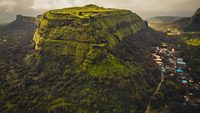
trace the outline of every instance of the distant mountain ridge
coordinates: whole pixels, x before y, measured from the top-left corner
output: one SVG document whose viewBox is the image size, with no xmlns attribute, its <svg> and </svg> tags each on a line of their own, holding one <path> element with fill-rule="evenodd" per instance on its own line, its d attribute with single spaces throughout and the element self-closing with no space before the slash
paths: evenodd
<svg viewBox="0 0 200 113">
<path fill-rule="evenodd" d="M 163 31 L 166 32 L 167 30 L 172 28 L 182 32 L 196 32 L 200 31 L 200 7 L 199 10 L 198 8 L 192 17 L 181 17 L 165 16 L 160 16 L 151 18 L 147 20 L 149 25 L 153 28 L 157 30 Z"/>
<path fill-rule="evenodd" d="M 36 25 L 35 21 L 36 23 L 36 18 L 35 17 L 31 17 L 19 15 L 16 15 L 16 20 L 15 20 L 12 22 L 5 24 L 0 25 L 0 30 L 4 30 L 4 31 L 13 29 L 18 30 L 26 30 L 31 29 Z"/>
<path fill-rule="evenodd" d="M 149 23 L 161 23 L 166 22 L 164 23 L 169 22 L 173 22 L 178 20 L 184 17 L 169 16 L 156 16 L 158 17 L 154 17 L 147 20 Z"/>
</svg>

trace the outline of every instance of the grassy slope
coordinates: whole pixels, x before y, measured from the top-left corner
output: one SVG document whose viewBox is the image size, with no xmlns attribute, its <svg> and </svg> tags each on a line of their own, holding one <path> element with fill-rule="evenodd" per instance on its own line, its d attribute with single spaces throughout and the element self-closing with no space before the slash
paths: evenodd
<svg viewBox="0 0 200 113">
<path fill-rule="evenodd" d="M 35 35 L 34 39 L 37 45 L 35 53 L 26 56 L 24 60 L 26 64 L 21 67 L 23 68 L 9 70 L 7 77 L 3 78 L 1 87 L 0 96 L 1 112 L 35 112 L 39 113 L 43 112 L 56 112 L 87 113 L 102 112 L 107 113 L 142 112 L 146 103 L 148 97 L 152 93 L 157 82 L 155 74 L 159 71 L 152 62 L 149 62 L 150 56 L 150 48 L 153 44 L 157 45 L 159 43 L 153 39 L 160 36 L 160 34 L 152 30 L 150 30 L 140 18 L 140 17 L 126 10 L 106 9 L 90 5 L 82 9 L 76 8 L 58 10 L 45 13 L 41 20 L 39 31 L 39 36 Z M 62 19 L 72 20 L 72 22 L 63 23 Z M 63 36 L 65 34 L 73 34 L 74 37 Z M 64 16 L 68 11 L 71 12 L 69 16 Z M 92 34 L 94 29 L 96 34 Z M 61 19 L 58 21 L 53 21 L 57 19 Z M 92 25 L 88 25 L 88 23 L 93 23 Z M 82 29 L 86 26 L 87 29 Z M 71 26 L 70 28 L 65 26 Z"/>
</svg>

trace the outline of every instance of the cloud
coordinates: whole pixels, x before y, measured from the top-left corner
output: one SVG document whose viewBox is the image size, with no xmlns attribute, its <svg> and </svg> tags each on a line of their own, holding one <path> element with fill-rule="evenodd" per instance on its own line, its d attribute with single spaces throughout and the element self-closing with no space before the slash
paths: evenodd
<svg viewBox="0 0 200 113">
<path fill-rule="evenodd" d="M 17 5 L 18 4 L 14 1 L 10 0 L 3 0 L 1 1 L 0 2 L 0 7 L 3 7 L 6 12 L 13 11 L 13 7 Z"/>
<path fill-rule="evenodd" d="M 200 0 L 33 0 L 33 2 L 34 4 L 30 7 L 36 10 L 45 10 L 61 8 L 66 7 L 78 6 L 82 6 L 88 4 L 94 4 L 106 7 L 121 8 L 129 9 L 137 12 L 145 11 L 143 12 L 153 11 L 157 11 L 155 12 L 161 11 L 165 12 L 180 11 L 192 11 L 196 10 L 199 6 L 200 2 Z"/>
<path fill-rule="evenodd" d="M 54 9 L 67 7 L 71 7 L 74 5 L 68 0 L 34 0 L 33 3 L 34 4 L 30 7 L 36 10 L 41 10 Z"/>
<path fill-rule="evenodd" d="M 65 7 L 82 6 L 88 4 L 95 4 L 101 6 L 114 8 L 118 8 L 129 9 L 138 14 L 144 18 L 150 18 L 148 17 L 158 16 L 162 15 L 162 16 L 166 15 L 179 16 L 191 16 L 198 7 L 199 9 L 200 0 L 0 0 L 0 23 L 2 22 L 6 22 L 10 21 L 14 19 L 16 14 L 19 14 L 31 16 L 35 16 L 39 14 L 43 13 L 48 10 L 55 9 L 63 8 Z"/>
</svg>

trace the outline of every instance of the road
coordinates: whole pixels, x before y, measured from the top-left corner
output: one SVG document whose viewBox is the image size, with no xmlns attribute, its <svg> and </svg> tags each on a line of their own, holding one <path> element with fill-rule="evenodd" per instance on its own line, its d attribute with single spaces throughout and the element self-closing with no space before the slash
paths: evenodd
<svg viewBox="0 0 200 113">
<path fill-rule="evenodd" d="M 158 85 L 156 89 L 153 94 L 152 94 L 150 98 L 146 109 L 144 113 L 149 113 L 151 106 L 151 98 L 157 94 L 160 89 L 162 84 L 164 80 L 164 76 L 162 71 L 161 73 L 161 80 Z"/>
</svg>

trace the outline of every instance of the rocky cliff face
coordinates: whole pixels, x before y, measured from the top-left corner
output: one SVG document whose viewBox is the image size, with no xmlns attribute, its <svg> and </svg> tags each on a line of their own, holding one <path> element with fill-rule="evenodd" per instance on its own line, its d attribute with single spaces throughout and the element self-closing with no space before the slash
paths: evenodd
<svg viewBox="0 0 200 113">
<path fill-rule="evenodd" d="M 93 63 L 97 59 L 105 57 L 108 55 L 108 49 L 112 49 L 119 43 L 123 41 L 127 38 L 140 31 L 147 28 L 144 21 L 138 16 L 130 11 L 125 10 L 111 9 L 107 9 L 95 6 L 86 6 L 81 8 L 76 9 L 76 8 L 57 10 L 50 11 L 46 13 L 39 18 L 39 26 L 35 33 L 34 40 L 36 44 L 35 50 L 51 55 L 55 56 L 59 56 L 72 57 L 76 63 L 86 64 L 89 63 Z"/>
<path fill-rule="evenodd" d="M 159 44 L 159 40 L 160 34 L 148 28 L 147 24 L 137 15 L 128 10 L 108 9 L 92 5 L 88 5 L 83 7 L 69 8 L 48 11 L 39 17 L 38 27 L 35 32 L 34 38 L 35 46 L 35 52 L 25 56 L 24 60 L 25 64 L 22 68 L 10 71 L 8 76 L 4 78 L 2 91 L 6 93 L 3 94 L 2 100 L 6 100 L 9 96 L 9 100 L 0 102 L 4 107 L 0 111 L 22 112 L 53 113 L 57 112 L 62 113 L 93 113 L 97 112 L 104 113 L 124 113 L 143 112 L 146 103 L 149 97 L 154 90 L 156 85 L 159 71 L 151 60 L 151 47 Z M 10 84 L 9 88 L 7 84 Z"/>
</svg>

